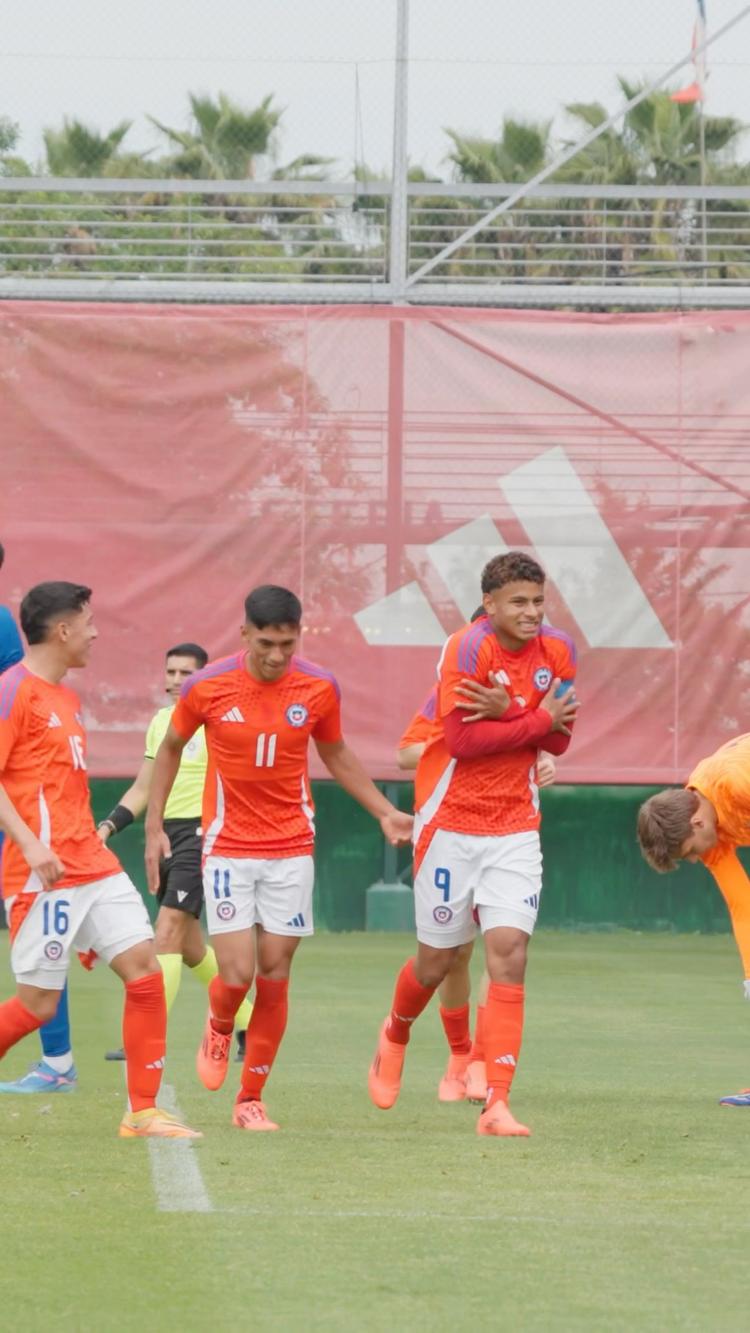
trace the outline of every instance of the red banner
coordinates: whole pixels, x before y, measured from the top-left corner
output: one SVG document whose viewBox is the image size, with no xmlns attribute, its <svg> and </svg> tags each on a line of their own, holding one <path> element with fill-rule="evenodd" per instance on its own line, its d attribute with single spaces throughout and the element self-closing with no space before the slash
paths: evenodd
<svg viewBox="0 0 750 1333">
<path fill-rule="evenodd" d="M 748 725 L 750 714 L 750 442 L 750 313 L 608 315 L 453 309 L 165 306 L 0 302 L 0 411 L 3 471 L 1 536 L 7 551 L 0 597 L 15 609 L 24 590 L 40 580 L 64 578 L 91 584 L 100 635 L 89 668 L 71 680 L 85 701 L 94 773 L 127 775 L 139 765 L 144 728 L 159 703 L 164 650 L 180 640 L 198 640 L 215 657 L 236 647 L 245 593 L 260 582 L 279 582 L 299 592 L 305 608 L 304 653 L 334 671 L 342 685 L 347 736 L 374 776 L 395 776 L 394 753 L 400 732 L 430 687 L 442 639 L 469 617 L 479 598 L 479 574 L 487 558 L 510 546 L 533 551 L 549 573 L 547 619 L 572 633 L 579 646 L 582 715 L 560 780 L 625 782 L 682 780 L 697 759 Z"/>
</svg>

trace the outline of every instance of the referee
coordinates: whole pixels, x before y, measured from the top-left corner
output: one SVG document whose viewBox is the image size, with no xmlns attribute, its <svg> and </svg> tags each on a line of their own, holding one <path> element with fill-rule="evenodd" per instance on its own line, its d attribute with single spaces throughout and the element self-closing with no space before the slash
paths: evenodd
<svg viewBox="0 0 750 1333">
<path fill-rule="evenodd" d="M 155 926 L 156 950 L 164 976 L 167 1011 L 171 1009 L 180 986 L 183 961 L 207 988 L 218 971 L 214 950 L 206 941 L 199 923 L 203 905 L 201 811 L 208 756 L 202 727 L 184 748 L 178 773 L 165 810 L 164 828 L 170 842 L 171 855 L 162 862 L 158 892 L 159 910 Z M 111 812 L 97 827 L 103 842 L 132 823 L 147 807 L 154 760 L 169 723 L 183 683 L 209 661 L 206 651 L 196 643 L 183 643 L 167 650 L 165 664 L 165 689 L 172 703 L 156 712 L 147 729 L 144 760 L 134 781 Z M 243 1056 L 245 1033 L 252 1006 L 246 1001 L 237 1014 L 238 1060 Z M 123 1050 L 107 1052 L 106 1059 L 124 1059 Z"/>
</svg>

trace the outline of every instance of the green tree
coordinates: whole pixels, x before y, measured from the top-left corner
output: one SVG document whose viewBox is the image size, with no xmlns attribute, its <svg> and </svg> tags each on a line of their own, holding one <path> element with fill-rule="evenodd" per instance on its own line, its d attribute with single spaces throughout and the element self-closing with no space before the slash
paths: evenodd
<svg viewBox="0 0 750 1333">
<path fill-rule="evenodd" d="M 43 133 L 49 175 L 60 177 L 100 177 L 107 174 L 117 174 L 112 169 L 117 159 L 119 149 L 133 122 L 129 120 L 121 122 L 105 135 L 75 119 L 69 120 L 66 116 L 61 129 L 46 128 Z"/>
<path fill-rule="evenodd" d="M 520 121 L 505 116 L 498 139 L 491 139 L 465 135 L 451 128 L 445 131 L 454 146 L 447 158 L 454 164 L 454 176 L 458 181 L 480 183 L 513 183 L 529 179 L 544 166 L 549 154 L 551 122 Z"/>
<path fill-rule="evenodd" d="M 150 116 L 153 125 L 166 136 L 176 152 L 163 164 L 166 171 L 176 176 L 197 179 L 253 179 L 256 158 L 268 154 L 272 137 L 284 111 L 273 106 L 273 95 L 266 96 L 256 108 L 247 110 L 220 91 L 216 99 L 189 93 L 192 127 L 184 132 L 167 126 Z"/>
</svg>

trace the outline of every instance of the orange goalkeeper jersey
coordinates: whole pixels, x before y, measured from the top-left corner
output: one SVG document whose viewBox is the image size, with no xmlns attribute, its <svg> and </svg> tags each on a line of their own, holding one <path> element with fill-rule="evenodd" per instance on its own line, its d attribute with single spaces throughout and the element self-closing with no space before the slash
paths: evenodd
<svg viewBox="0 0 750 1333">
<path fill-rule="evenodd" d="M 750 734 L 744 734 L 724 744 L 712 755 L 700 762 L 690 776 L 687 786 L 694 789 L 710 801 L 717 814 L 718 843 L 701 858 L 712 874 L 727 904 L 733 931 L 743 964 L 745 977 L 750 979 L 750 881 L 736 853 L 736 846 L 750 845 Z"/>
<path fill-rule="evenodd" d="M 212 853 L 229 857 L 278 858 L 307 854 L 312 848 L 314 837 L 314 808 L 309 786 L 307 757 L 310 738 L 329 744 L 342 740 L 338 685 L 329 671 L 294 655 L 284 676 L 274 682 L 258 682 L 247 670 L 243 651 L 209 664 L 186 680 L 171 719 L 172 726 L 185 741 L 204 725 L 209 762 L 203 797 L 204 856 Z"/>
</svg>

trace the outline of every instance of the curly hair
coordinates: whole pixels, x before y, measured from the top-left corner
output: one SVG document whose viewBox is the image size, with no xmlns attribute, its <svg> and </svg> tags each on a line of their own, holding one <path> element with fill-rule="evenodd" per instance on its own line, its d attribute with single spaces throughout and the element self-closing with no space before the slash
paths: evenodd
<svg viewBox="0 0 750 1333">
<path fill-rule="evenodd" d="M 485 565 L 481 577 L 481 592 L 486 594 L 514 582 L 530 582 L 543 585 L 546 579 L 545 572 L 535 559 L 520 551 L 509 551 L 502 555 L 494 557 Z"/>
<path fill-rule="evenodd" d="M 637 824 L 637 834 L 642 854 L 650 866 L 659 873 L 665 873 L 676 869 L 681 856 L 681 847 L 692 832 L 691 819 L 698 809 L 699 799 L 695 791 L 687 789 L 668 789 L 651 797 L 640 807 Z"/>
</svg>

